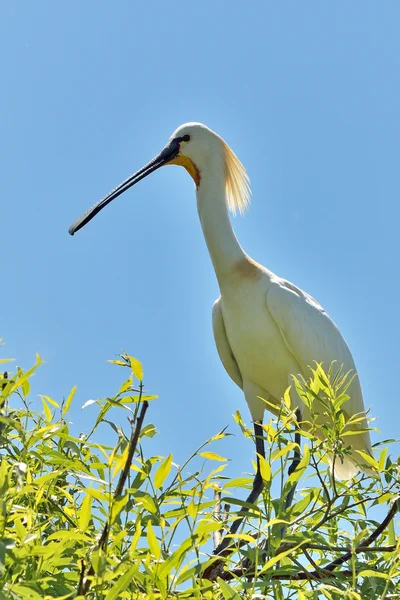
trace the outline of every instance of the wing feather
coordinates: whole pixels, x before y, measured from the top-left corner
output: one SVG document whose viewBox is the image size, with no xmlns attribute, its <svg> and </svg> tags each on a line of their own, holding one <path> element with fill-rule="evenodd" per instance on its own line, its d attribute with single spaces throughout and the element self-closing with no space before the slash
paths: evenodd
<svg viewBox="0 0 400 600">
<path fill-rule="evenodd" d="M 243 390 L 243 386 L 242 377 L 237 363 L 230 346 L 227 336 L 224 323 L 220 305 L 220 298 L 213 304 L 212 317 L 214 338 L 219 356 L 225 369 L 233 381 Z"/>
<path fill-rule="evenodd" d="M 270 312 L 277 325 L 287 347 L 301 367 L 303 376 L 308 379 L 310 374 L 309 366 L 313 366 L 316 362 L 321 363 L 327 371 L 334 360 L 339 368 L 342 364 L 345 372 L 351 371 L 357 373 L 354 361 L 348 346 L 340 332 L 332 320 L 316 300 L 286 280 L 277 278 L 272 280 L 273 284 L 267 295 L 267 305 Z M 343 407 L 349 416 L 364 411 L 364 403 L 359 378 L 355 377 L 349 389 L 350 400 Z M 348 437 L 352 447 L 354 460 L 361 457 L 354 451 L 358 449 L 371 454 L 369 432 Z M 350 461 L 346 461 L 341 465 L 335 466 L 336 475 L 340 478 L 347 479 L 355 474 L 359 469 Z M 360 427 L 367 427 L 366 422 L 361 422 Z"/>
</svg>

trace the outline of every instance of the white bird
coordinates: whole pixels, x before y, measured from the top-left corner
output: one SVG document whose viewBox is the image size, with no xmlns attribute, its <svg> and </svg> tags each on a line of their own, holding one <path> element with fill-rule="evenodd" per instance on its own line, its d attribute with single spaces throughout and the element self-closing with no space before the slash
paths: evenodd
<svg viewBox="0 0 400 600">
<path fill-rule="evenodd" d="M 337 327 L 315 299 L 288 281 L 278 276 L 249 257 L 239 243 L 232 228 L 229 213 L 244 212 L 250 201 L 249 179 L 241 162 L 222 138 L 203 124 L 189 123 L 178 128 L 172 135 L 167 145 L 156 158 L 121 184 L 101 200 L 71 226 L 69 232 L 72 236 L 110 202 L 140 180 L 162 166 L 174 164 L 184 166 L 195 182 L 198 213 L 210 256 L 217 278 L 221 294 L 213 306 L 212 317 L 215 341 L 221 361 L 232 380 L 243 390 L 254 424 L 257 453 L 265 457 L 262 424 L 265 407 L 264 399 L 279 409 L 284 392 L 292 382 L 292 374 L 302 374 L 307 380 L 310 375 L 309 366 L 316 361 L 327 367 L 334 361 L 343 366 L 344 372 L 357 372 L 350 350 Z M 335 476 L 341 479 L 349 479 L 360 470 L 358 449 L 372 455 L 368 431 L 346 438 L 352 449 L 351 455 L 335 462 Z M 348 391 L 350 399 L 346 405 L 346 411 L 350 417 L 365 410 L 359 379 L 355 376 Z M 263 488 L 259 465 L 248 502 L 254 502 Z M 301 405 L 302 421 L 310 420 L 309 408 Z M 232 532 L 236 531 L 242 519 L 237 519 L 231 528 Z M 366 419 L 357 426 L 367 428 Z"/>
</svg>

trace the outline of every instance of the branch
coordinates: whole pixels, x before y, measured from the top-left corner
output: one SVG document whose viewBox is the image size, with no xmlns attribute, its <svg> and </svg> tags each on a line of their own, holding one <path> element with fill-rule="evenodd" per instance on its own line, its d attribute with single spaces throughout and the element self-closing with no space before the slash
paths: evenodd
<svg viewBox="0 0 400 600">
<path fill-rule="evenodd" d="M 373 542 L 386 528 L 392 520 L 397 512 L 398 508 L 397 505 L 397 501 L 395 501 L 392 506 L 384 520 L 382 522 L 375 530 L 365 541 L 352 551 L 349 551 L 343 556 L 330 563 L 329 565 L 324 568 L 328 571 L 332 571 L 338 566 L 339 566 L 351 558 L 353 554 L 357 554 L 361 552 L 365 552 L 366 550 Z"/>
<path fill-rule="evenodd" d="M 323 569 L 320 569 L 320 572 L 313 571 L 313 572 L 304 571 L 291 574 L 273 574 L 269 579 L 282 581 L 289 580 L 287 581 L 314 580 L 324 581 L 323 580 L 335 578 L 336 574 L 331 572 L 323 573 Z M 242 569 L 234 569 L 228 572 L 223 572 L 220 576 L 224 581 L 228 581 L 234 579 L 245 576 L 249 576 L 248 572 Z M 346 577 L 352 577 L 354 573 L 350 570 L 344 570 L 339 573 Z"/>
<path fill-rule="evenodd" d="M 140 414 L 135 426 L 134 422 L 130 419 L 132 430 L 131 439 L 130 441 L 129 450 L 126 463 L 122 472 L 121 473 L 114 495 L 114 499 L 121 495 L 129 473 L 134 453 L 136 449 L 137 444 L 145 415 L 148 407 L 148 402 L 144 401 Z M 142 395 L 142 383 L 141 385 L 140 396 Z"/>
<path fill-rule="evenodd" d="M 133 420 L 130 420 L 132 430 L 129 445 L 129 449 L 127 459 L 121 474 L 113 496 L 114 501 L 122 494 L 124 486 L 128 477 L 130 470 L 134 453 L 136 449 L 144 419 L 148 407 L 148 403 L 146 400 L 142 405 L 139 417 L 137 418 L 136 427 Z M 86 596 L 91 584 L 91 578 L 94 574 L 94 569 L 92 563 L 86 575 L 83 560 L 82 565 L 77 595 Z M 104 550 L 106 547 L 109 527 L 107 522 L 104 527 L 96 548 Z M 141 399 L 143 388 L 142 382 L 140 383 L 140 392 L 139 403 Z"/>
<path fill-rule="evenodd" d="M 321 581 L 327 579 L 331 579 L 337 575 L 333 572 L 336 568 L 351 558 L 353 554 L 357 554 L 367 552 L 391 552 L 395 551 L 397 547 L 395 545 L 370 548 L 370 546 L 386 528 L 397 513 L 397 501 L 395 501 L 384 520 L 382 522 L 369 537 L 353 550 L 347 548 L 331 546 L 326 546 L 312 543 L 303 545 L 301 550 L 312 549 L 330 551 L 345 552 L 344 555 L 336 559 L 324 567 L 320 567 L 313 571 L 306 571 L 293 574 L 287 574 L 281 575 L 278 573 L 271 575 L 271 579 L 278 580 L 306 580 L 317 579 Z M 219 565 L 217 576 L 221 577 L 225 582 L 240 577 L 257 577 L 257 573 L 251 573 L 247 566 L 233 569 L 224 573 L 222 565 Z M 295 546 L 295 544 L 285 543 L 278 548 L 276 554 L 279 554 Z M 342 576 L 352 576 L 352 571 L 347 570 L 339 571 Z M 212 573 L 213 577 L 216 574 Z"/>
</svg>

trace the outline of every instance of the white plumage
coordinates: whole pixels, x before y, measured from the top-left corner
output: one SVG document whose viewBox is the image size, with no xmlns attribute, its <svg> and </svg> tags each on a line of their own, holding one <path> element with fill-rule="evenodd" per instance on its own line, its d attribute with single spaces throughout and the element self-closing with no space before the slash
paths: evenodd
<svg viewBox="0 0 400 600">
<path fill-rule="evenodd" d="M 91 209 L 69 229 L 73 235 L 107 204 L 138 181 L 163 165 L 176 164 L 184 166 L 195 181 L 198 213 L 209 252 L 219 284 L 221 295 L 213 306 L 213 329 L 218 352 L 225 369 L 233 380 L 243 391 L 254 422 L 261 423 L 266 405 L 260 398 L 264 398 L 278 407 L 286 389 L 292 382 L 292 375 L 300 374 L 307 380 L 311 374 L 309 367 L 318 362 L 328 369 L 333 361 L 345 371 L 356 373 L 354 361 L 345 340 L 329 316 L 314 299 L 291 283 L 279 277 L 250 258 L 241 247 L 232 229 L 228 209 L 242 213 L 248 206 L 250 198 L 249 181 L 243 166 L 233 152 L 220 136 L 199 123 L 189 123 L 177 128 L 162 152 L 142 169 L 129 178 Z M 352 449 L 352 457 L 335 463 L 335 475 L 340 478 L 350 478 L 359 470 L 357 449 L 371 454 L 369 432 L 365 432 L 346 438 Z M 349 417 L 365 410 L 359 380 L 355 377 L 348 391 L 351 398 L 344 408 Z M 260 490 L 260 477 L 250 497 L 253 502 Z M 310 420 L 308 409 L 304 404 L 301 408 L 303 421 Z M 365 420 L 357 425 L 363 428 L 367 426 Z M 258 452 L 264 452 L 261 440 Z"/>
</svg>

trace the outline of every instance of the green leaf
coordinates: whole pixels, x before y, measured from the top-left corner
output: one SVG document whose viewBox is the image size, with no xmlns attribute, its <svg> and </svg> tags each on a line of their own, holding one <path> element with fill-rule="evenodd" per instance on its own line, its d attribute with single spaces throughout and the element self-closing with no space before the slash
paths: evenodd
<svg viewBox="0 0 400 600">
<path fill-rule="evenodd" d="M 43 395 L 39 396 L 43 399 L 43 398 L 50 404 L 56 407 L 56 408 L 60 408 L 59 407 L 58 403 L 48 396 Z"/>
<path fill-rule="evenodd" d="M 13 584 L 8 584 L 8 591 L 12 592 L 13 594 L 17 595 L 18 599 L 25 600 L 43 600 L 43 595 L 39 594 L 33 589 L 29 587 L 23 585 Z"/>
<path fill-rule="evenodd" d="M 141 363 L 135 358 L 131 356 L 127 355 L 127 358 L 129 361 L 132 372 L 137 378 L 140 381 L 142 381 L 144 377 L 143 368 Z"/>
<path fill-rule="evenodd" d="M 260 467 L 260 471 L 262 478 L 265 483 L 268 483 L 271 479 L 272 476 L 271 469 L 270 465 L 262 455 L 258 454 L 258 456 Z"/>
<path fill-rule="evenodd" d="M 225 433 L 225 431 L 226 428 L 220 432 L 212 437 L 210 438 L 209 442 L 218 441 L 216 440 L 222 439 L 225 437 L 232 435 L 233 434 Z"/>
<path fill-rule="evenodd" d="M 289 453 L 290 451 L 298 446 L 299 445 L 294 442 L 289 442 L 289 443 L 285 445 L 282 449 L 277 452 L 272 454 L 272 460 L 275 461 L 279 459 Z"/>
<path fill-rule="evenodd" d="M 91 494 L 87 493 L 82 503 L 79 515 L 79 528 L 83 533 L 87 529 L 91 516 L 92 498 Z"/>
<path fill-rule="evenodd" d="M 278 554 L 267 561 L 259 572 L 258 577 L 263 573 L 267 571 L 274 565 L 290 554 L 293 554 L 296 550 L 309 541 L 308 539 L 304 539 L 301 543 L 296 546 Z"/>
<path fill-rule="evenodd" d="M 112 525 L 114 523 L 116 519 L 127 503 L 129 496 L 128 494 L 124 494 L 123 496 L 119 497 L 119 499 L 118 500 L 114 500 L 112 507 L 110 520 Z"/>
<path fill-rule="evenodd" d="M 248 534 L 237 533 L 233 534 L 227 533 L 225 537 L 235 539 L 239 539 L 245 541 L 246 541 L 251 544 L 254 544 L 255 542 L 256 541 L 254 537 Z M 219 526 L 220 528 L 220 524 L 218 524 Z"/>
<path fill-rule="evenodd" d="M 50 422 L 52 421 L 52 414 L 50 409 L 44 397 L 42 397 L 42 402 L 45 415 L 47 421 Z"/>
<path fill-rule="evenodd" d="M 387 447 L 382 450 L 382 451 L 379 458 L 379 471 L 381 472 L 385 470 L 385 466 L 387 453 L 388 451 L 388 447 Z"/>
<path fill-rule="evenodd" d="M 70 407 L 72 401 L 77 389 L 77 386 L 74 386 L 68 396 L 65 402 L 65 404 L 63 410 L 63 415 L 67 414 L 68 411 Z"/>
<path fill-rule="evenodd" d="M 296 469 L 289 477 L 285 486 L 289 486 L 294 483 L 298 481 L 303 474 L 309 463 L 310 459 L 310 450 L 308 444 L 305 444 L 303 450 L 303 455 L 301 460 Z"/>
<path fill-rule="evenodd" d="M 172 569 L 176 568 L 178 570 L 179 566 L 187 553 L 191 550 L 194 544 L 194 540 L 191 536 L 190 538 L 184 541 L 160 567 L 158 571 L 158 574 L 160 578 L 165 576 L 171 573 Z"/>
<path fill-rule="evenodd" d="M 130 376 L 121 386 L 119 390 L 120 395 L 121 394 L 125 392 L 127 390 L 131 388 L 132 384 L 132 376 Z"/>
<path fill-rule="evenodd" d="M 125 591 L 130 585 L 137 570 L 137 565 L 133 565 L 124 575 L 117 577 L 117 580 L 111 589 L 107 592 L 106 600 L 117 600 L 120 596 L 121 592 Z"/>
<path fill-rule="evenodd" d="M 108 362 L 119 366 L 127 367 L 127 363 L 123 361 L 119 360 L 114 360 L 110 359 L 106 361 Z"/>
<path fill-rule="evenodd" d="M 34 372 L 42 363 L 40 357 L 37 353 L 36 355 L 37 361 L 35 365 L 30 369 L 24 373 L 21 377 L 18 377 L 9 390 L 9 394 L 11 394 L 17 389 L 22 386 L 25 381 L 29 379 Z"/>
<path fill-rule="evenodd" d="M 365 461 L 375 469 L 378 471 L 379 471 L 379 465 L 378 461 L 368 454 L 362 451 L 358 450 L 355 451 L 359 454 L 360 454 Z"/>
<path fill-rule="evenodd" d="M 376 571 L 375 571 L 371 569 L 367 569 L 358 573 L 358 577 L 375 577 L 385 579 L 391 581 L 391 577 L 389 574 Z"/>
<path fill-rule="evenodd" d="M 30 384 L 29 380 L 27 380 L 23 382 L 22 387 L 23 394 L 25 397 L 29 395 L 30 391 Z"/>
<path fill-rule="evenodd" d="M 172 454 L 170 454 L 161 464 L 158 468 L 154 478 L 154 482 L 156 489 L 160 489 L 162 486 L 165 480 L 168 476 L 171 469 L 172 461 Z"/>
<path fill-rule="evenodd" d="M 141 431 L 141 436 L 145 436 L 150 438 L 154 437 L 155 434 L 156 436 L 157 431 L 155 425 L 153 424 L 147 424 Z"/>
<path fill-rule="evenodd" d="M 209 460 L 214 460 L 224 462 L 222 461 L 227 461 L 228 459 L 216 453 L 210 452 L 206 451 L 208 452 L 203 452 L 198 455 Z"/>
<path fill-rule="evenodd" d="M 161 556 L 161 550 L 154 532 L 152 525 L 150 521 L 148 521 L 147 526 L 147 541 L 150 549 L 153 555 L 156 559 L 157 560 L 159 560 Z"/>
<path fill-rule="evenodd" d="M 225 600 L 240 600 L 240 597 L 238 593 L 226 582 L 220 578 L 217 579 L 221 591 Z"/>
<path fill-rule="evenodd" d="M 284 403 L 288 410 L 292 409 L 291 408 L 291 395 L 290 397 L 291 386 L 289 386 L 285 391 L 283 401 L 284 399 Z"/>
<path fill-rule="evenodd" d="M 141 536 L 142 530 L 140 518 L 139 518 L 136 523 L 135 528 L 135 532 L 133 536 L 129 552 L 132 555 L 136 549 L 139 540 Z"/>
</svg>

